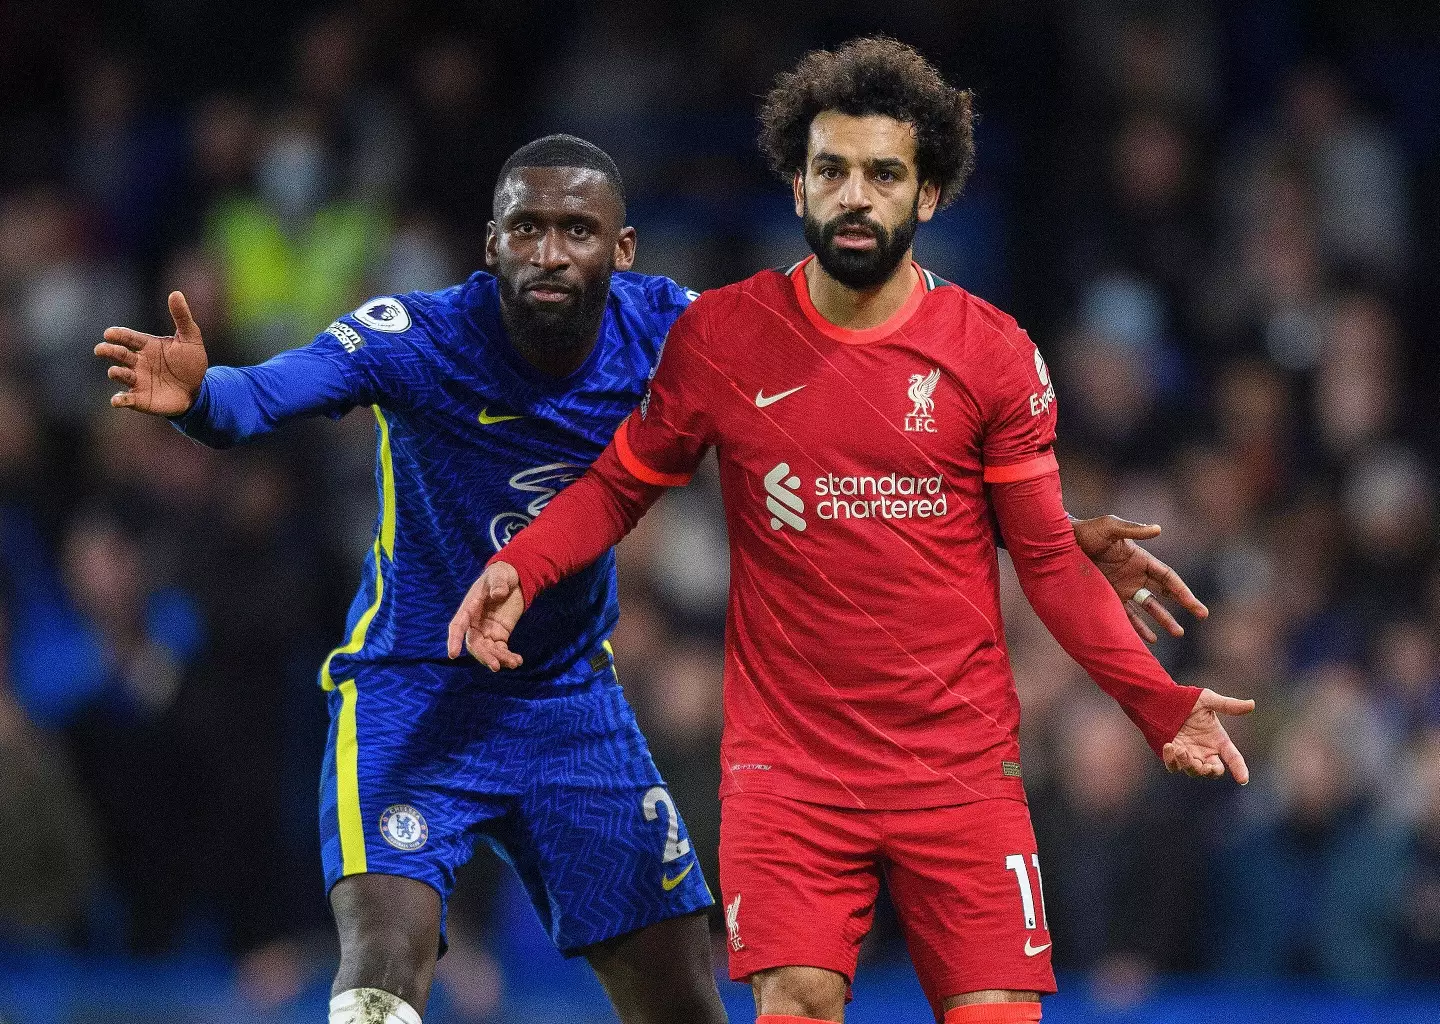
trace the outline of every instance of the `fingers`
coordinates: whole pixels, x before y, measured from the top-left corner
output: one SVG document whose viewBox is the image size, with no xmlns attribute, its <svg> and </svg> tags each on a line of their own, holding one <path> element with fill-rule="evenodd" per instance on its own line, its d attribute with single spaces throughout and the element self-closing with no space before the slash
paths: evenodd
<svg viewBox="0 0 1440 1024">
<path fill-rule="evenodd" d="M 137 352 L 144 348 L 149 341 L 159 340 L 152 336 L 123 327 L 113 326 L 106 329 L 102 335 L 106 341 L 116 344 Z"/>
<path fill-rule="evenodd" d="M 176 328 L 176 336 L 188 342 L 198 342 L 200 338 L 200 333 L 191 313 L 186 300 L 182 293 L 177 290 L 170 293 L 168 297 L 168 304 L 171 315 Z"/>
<path fill-rule="evenodd" d="M 1208 609 L 1193 593 L 1178 573 L 1161 560 L 1150 556 L 1151 562 L 1147 575 L 1156 582 L 1159 588 L 1194 616 L 1201 619 L 1208 617 Z"/>
<path fill-rule="evenodd" d="M 1169 635 L 1176 638 L 1183 637 L 1185 630 L 1157 598 L 1151 596 L 1145 600 L 1141 606 Z"/>
<path fill-rule="evenodd" d="M 113 362 L 121 366 L 134 368 L 139 363 L 139 358 L 135 351 L 121 345 L 103 342 L 96 345 L 93 351 L 96 356 Z"/>
<path fill-rule="evenodd" d="M 1159 640 L 1157 636 L 1140 615 L 1131 602 L 1125 602 L 1123 606 L 1130 621 L 1137 633 L 1147 644 L 1154 644 Z"/>
<path fill-rule="evenodd" d="M 1242 754 L 1227 735 L 1220 749 L 1220 757 L 1237 783 L 1243 786 L 1248 784 L 1249 779 L 1248 768 Z"/>
<path fill-rule="evenodd" d="M 466 633 L 465 646 L 476 660 L 494 672 L 502 669 L 516 669 L 523 663 L 523 658 L 509 649 L 504 641 L 485 636 L 481 631 L 472 629 Z"/>
<path fill-rule="evenodd" d="M 1197 705 L 1219 713 L 1235 716 L 1241 716 L 1249 714 L 1255 710 L 1256 705 L 1254 699 L 1239 699 L 1219 694 L 1206 688 L 1202 693 Z"/>
<path fill-rule="evenodd" d="M 473 630 L 467 630 L 465 636 L 465 647 L 474 658 L 493 672 L 498 671 L 500 666 L 500 662 L 494 642 L 480 636 Z"/>
<path fill-rule="evenodd" d="M 449 624 L 447 640 L 447 654 L 452 660 L 458 658 L 464 649 L 466 634 L 474 618 L 478 617 L 484 606 L 484 590 L 485 580 L 483 575 L 472 585 Z"/>
<path fill-rule="evenodd" d="M 108 378 L 129 388 L 134 388 L 138 382 L 138 376 L 134 370 L 121 366 L 112 366 L 107 371 Z"/>
<path fill-rule="evenodd" d="M 463 602 L 461 607 L 449 623 L 447 641 L 447 655 L 452 660 L 458 658 L 464 649 L 465 635 L 469 621 L 469 613 Z"/>
<path fill-rule="evenodd" d="M 522 659 L 508 649 L 505 642 L 509 634 L 509 628 L 493 621 L 491 617 L 512 595 L 515 584 L 502 569 L 487 568 L 471 587 L 449 624 L 447 632 L 447 654 L 453 660 L 466 650 L 492 670 L 518 667 Z"/>
<path fill-rule="evenodd" d="M 119 392 L 111 396 L 110 403 L 114 408 L 125 408 L 134 406 L 134 399 L 131 392 Z"/>
<path fill-rule="evenodd" d="M 1182 772 L 1190 777 L 1199 778 L 1221 778 L 1225 772 L 1225 763 L 1220 755 L 1213 753 L 1199 753 L 1191 749 L 1186 745 L 1173 741 L 1164 746 L 1161 757 L 1168 772 L 1175 773 Z M 1243 770 L 1243 759 L 1241 765 Z"/>
<path fill-rule="evenodd" d="M 1146 540 L 1158 537 L 1163 529 L 1158 525 L 1136 523 L 1113 516 L 1105 516 L 1104 521 L 1109 535 L 1112 540 L 1121 539 Z"/>
</svg>

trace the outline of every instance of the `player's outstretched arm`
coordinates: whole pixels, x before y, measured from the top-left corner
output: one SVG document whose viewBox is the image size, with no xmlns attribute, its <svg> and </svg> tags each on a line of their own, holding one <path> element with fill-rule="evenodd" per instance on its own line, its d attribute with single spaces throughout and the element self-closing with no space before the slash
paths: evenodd
<svg viewBox="0 0 1440 1024">
<path fill-rule="evenodd" d="M 1198 600 L 1178 573 L 1136 542 L 1157 538 L 1161 533 L 1161 526 L 1135 523 L 1110 515 L 1084 520 L 1072 520 L 1073 533 L 1081 549 L 1101 571 L 1122 601 L 1126 612 L 1137 633 L 1148 643 L 1154 644 L 1158 637 L 1141 616 L 1141 610 L 1147 614 L 1170 635 L 1177 638 L 1184 635 L 1184 629 L 1160 600 L 1160 594 L 1169 597 L 1198 619 L 1208 618 L 1208 608 Z"/>
<path fill-rule="evenodd" d="M 1241 783 L 1249 780 L 1245 765 L 1219 720 L 1218 714 L 1247 714 L 1255 705 L 1194 687 L 1176 685 L 1137 636 L 1114 591 L 1080 549 L 1062 503 L 1058 471 L 1052 469 L 1040 476 L 992 487 L 991 500 L 1026 597 L 1057 641 L 1122 707 L 1169 769 L 1201 777 L 1218 777 L 1229 769 Z"/>
<path fill-rule="evenodd" d="M 292 419 L 318 414 L 339 415 L 356 405 L 382 402 L 379 388 L 361 363 L 376 345 L 346 350 L 337 336 L 325 331 L 311 344 L 281 353 L 257 367 L 210 367 L 202 337 L 182 293 L 172 291 L 168 302 L 176 333 L 162 338 L 121 327 L 109 327 L 94 354 L 113 363 L 107 374 L 127 389 L 112 396 L 111 405 L 168 417 L 187 435 L 209 446 L 223 448 L 270 432 Z"/>
<path fill-rule="evenodd" d="M 169 417 L 179 416 L 190 410 L 198 395 L 208 367 L 208 360 L 201 333 L 181 292 L 175 291 L 168 296 L 168 305 L 175 329 L 174 335 L 160 337 L 117 326 L 108 328 L 103 334 L 104 340 L 94 348 L 95 355 L 112 363 L 107 372 L 108 377 L 125 388 L 111 397 L 111 406 Z"/>
<path fill-rule="evenodd" d="M 508 640 L 523 611 L 540 591 L 587 567 L 629 533 L 667 487 L 641 482 L 623 466 L 613 441 L 586 474 L 557 494 L 531 524 L 520 531 L 490 562 L 467 594 L 449 625 L 447 647 L 450 658 L 458 658 L 464 649 L 492 670 L 518 667 L 523 659 L 508 648 Z"/>
</svg>

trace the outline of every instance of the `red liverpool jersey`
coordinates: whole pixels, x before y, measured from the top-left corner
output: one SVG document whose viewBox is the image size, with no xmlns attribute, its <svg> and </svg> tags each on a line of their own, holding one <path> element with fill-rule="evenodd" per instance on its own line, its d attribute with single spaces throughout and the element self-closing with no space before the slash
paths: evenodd
<svg viewBox="0 0 1440 1024">
<path fill-rule="evenodd" d="M 993 506 L 1011 547 L 1026 550 L 1021 580 L 1053 632 L 1059 619 L 1088 640 L 1067 646 L 1138 723 L 1155 749 L 1172 738 L 1200 692 L 1175 686 L 1134 634 L 1118 600 L 1076 548 L 1060 502 L 1055 455 L 1055 391 L 1041 353 L 1010 316 L 916 266 L 914 292 L 886 324 L 850 331 L 824 321 L 810 301 L 803 263 L 787 273 L 770 271 L 700 297 L 673 327 L 649 393 L 588 476 L 565 492 L 498 557 L 517 566 L 527 597 L 617 540 L 663 488 L 685 483 L 708 448 L 716 449 L 729 534 L 731 577 L 726 634 L 722 794 L 765 791 L 830 805 L 898 809 L 957 804 L 999 795 L 1023 799 L 1018 742 L 1019 709 L 1001 622 Z M 1003 490 L 1016 496 L 1009 507 L 993 499 Z"/>
</svg>

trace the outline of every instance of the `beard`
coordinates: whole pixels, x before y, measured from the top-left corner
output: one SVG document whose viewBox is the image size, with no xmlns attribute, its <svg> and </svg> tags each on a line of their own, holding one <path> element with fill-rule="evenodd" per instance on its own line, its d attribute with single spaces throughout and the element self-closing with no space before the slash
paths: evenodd
<svg viewBox="0 0 1440 1024">
<path fill-rule="evenodd" d="M 609 294 L 612 274 L 608 272 L 588 285 L 572 292 L 571 300 L 560 303 L 539 303 L 524 298 L 522 288 L 545 283 L 567 288 L 573 286 L 544 277 L 526 281 L 524 286 L 517 286 L 514 281 L 497 274 L 503 322 L 512 341 L 522 352 L 545 360 L 587 351 L 597 338 Z"/>
<path fill-rule="evenodd" d="M 825 223 L 811 216 L 807 200 L 804 213 L 804 235 L 821 266 L 829 275 L 846 287 L 856 290 L 875 288 L 884 283 L 893 273 L 910 248 L 918 226 L 918 194 L 908 217 L 900 224 L 889 230 L 859 212 L 843 214 Z M 851 249 L 835 245 L 835 235 L 846 227 L 862 227 L 872 232 L 876 243 L 872 249 Z"/>
</svg>

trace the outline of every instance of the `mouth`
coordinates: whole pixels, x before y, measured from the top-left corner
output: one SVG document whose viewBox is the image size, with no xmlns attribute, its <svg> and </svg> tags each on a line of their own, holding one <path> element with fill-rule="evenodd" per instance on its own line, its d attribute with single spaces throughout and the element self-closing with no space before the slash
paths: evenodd
<svg viewBox="0 0 1440 1024">
<path fill-rule="evenodd" d="M 552 282 L 543 282 L 527 286 L 523 290 L 524 294 L 532 297 L 534 301 L 542 303 L 558 303 L 566 301 L 575 295 L 575 289 Z"/>
<path fill-rule="evenodd" d="M 837 247 L 857 250 L 874 248 L 878 243 L 875 233 L 872 229 L 860 226 L 847 226 L 836 231 L 833 237 L 833 242 Z"/>
</svg>

